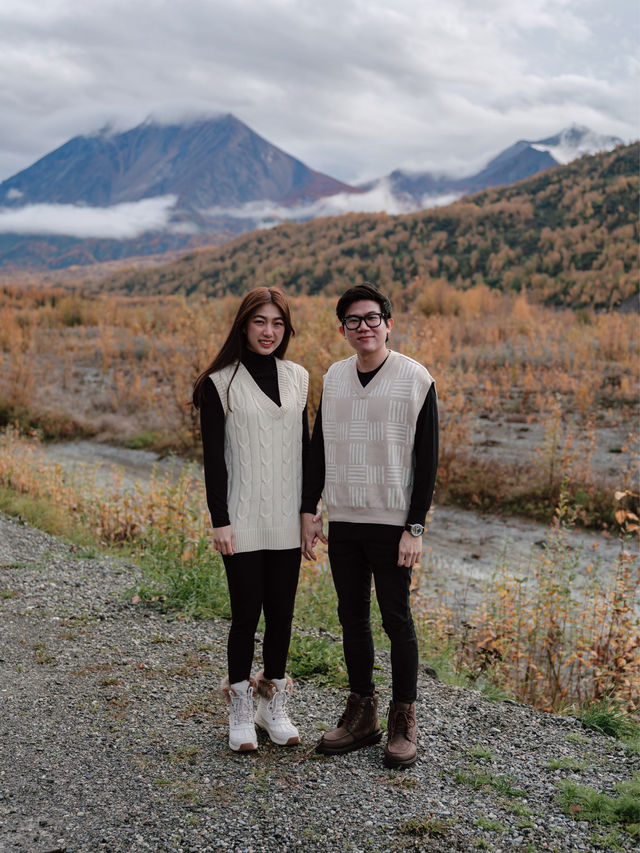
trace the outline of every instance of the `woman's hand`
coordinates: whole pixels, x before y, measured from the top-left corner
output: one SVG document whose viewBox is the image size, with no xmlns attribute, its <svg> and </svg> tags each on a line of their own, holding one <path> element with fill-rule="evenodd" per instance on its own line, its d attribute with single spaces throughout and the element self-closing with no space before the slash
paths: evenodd
<svg viewBox="0 0 640 853">
<path fill-rule="evenodd" d="M 235 538 L 231 524 L 223 527 L 213 528 L 213 540 L 214 548 L 219 551 L 222 555 L 231 555 L 235 554 Z"/>
</svg>

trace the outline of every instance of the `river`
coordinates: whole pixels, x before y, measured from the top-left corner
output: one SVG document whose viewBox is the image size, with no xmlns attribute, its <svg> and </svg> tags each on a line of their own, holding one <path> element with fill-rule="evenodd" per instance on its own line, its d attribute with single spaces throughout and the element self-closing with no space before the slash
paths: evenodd
<svg viewBox="0 0 640 853">
<path fill-rule="evenodd" d="M 438 595 L 463 612 L 476 604 L 498 566 L 505 563 L 511 573 L 521 577 L 530 575 L 543 550 L 553 546 L 554 538 L 549 526 L 519 518 L 510 518 L 435 504 L 429 514 L 423 562 L 423 585 L 425 592 Z M 108 479 L 113 476 L 113 465 L 121 469 L 123 482 L 131 486 L 147 484 L 154 469 L 178 476 L 185 463 L 178 457 L 162 458 L 150 451 L 129 449 L 87 440 L 43 445 L 47 457 L 70 470 L 75 466 L 91 464 L 101 478 Z M 592 565 L 607 574 L 616 564 L 621 548 L 620 541 L 604 532 L 596 533 L 574 528 L 563 533 L 564 559 L 575 566 L 577 588 L 586 573 L 586 567 Z M 640 564 L 639 542 L 637 538 L 625 542 L 625 550 L 633 556 L 637 568 Z"/>
</svg>

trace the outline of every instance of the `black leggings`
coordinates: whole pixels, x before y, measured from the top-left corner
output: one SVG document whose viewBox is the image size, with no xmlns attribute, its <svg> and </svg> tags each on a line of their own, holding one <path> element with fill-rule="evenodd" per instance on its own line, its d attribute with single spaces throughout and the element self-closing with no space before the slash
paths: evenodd
<svg viewBox="0 0 640 853">
<path fill-rule="evenodd" d="M 231 684 L 249 679 L 254 655 L 255 635 L 261 613 L 264 609 L 265 627 L 263 646 L 263 657 L 265 678 L 284 678 L 291 633 L 291 629 L 301 556 L 300 548 L 286 550 L 266 550 L 238 553 L 231 556 L 223 556 L 230 596 L 232 620 L 227 647 L 229 680 Z"/>
<path fill-rule="evenodd" d="M 370 624 L 371 581 L 373 577 L 384 629 L 391 642 L 392 690 L 394 701 L 410 703 L 417 699 L 418 646 L 410 606 L 411 568 L 397 566 L 399 540 L 402 533 L 402 528 L 389 532 L 381 530 L 374 539 L 371 535 L 343 538 L 330 524 L 328 553 L 334 582 L 338 598 L 338 613 L 343 632 L 343 646 L 351 690 L 361 695 L 372 695 L 374 691 L 373 671 L 374 665 L 374 647 Z M 348 527 L 358 528 L 356 523 Z"/>
</svg>

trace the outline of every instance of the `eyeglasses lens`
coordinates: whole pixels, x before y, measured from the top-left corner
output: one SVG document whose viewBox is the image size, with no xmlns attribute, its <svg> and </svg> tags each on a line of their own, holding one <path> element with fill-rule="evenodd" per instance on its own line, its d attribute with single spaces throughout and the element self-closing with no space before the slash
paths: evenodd
<svg viewBox="0 0 640 853">
<path fill-rule="evenodd" d="M 371 313 L 362 317 L 356 315 L 352 315 L 345 317 L 344 322 L 345 327 L 350 330 L 355 330 L 359 328 L 362 321 L 365 323 L 368 328 L 374 328 L 380 326 L 382 321 L 382 313 Z"/>
</svg>

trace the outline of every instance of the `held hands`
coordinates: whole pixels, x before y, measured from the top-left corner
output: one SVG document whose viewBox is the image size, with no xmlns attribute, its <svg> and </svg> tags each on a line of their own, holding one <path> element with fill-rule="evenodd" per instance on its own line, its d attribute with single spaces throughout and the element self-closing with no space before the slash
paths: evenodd
<svg viewBox="0 0 640 853">
<path fill-rule="evenodd" d="M 235 538 L 231 524 L 223 527 L 213 528 L 213 540 L 214 548 L 222 554 L 227 556 L 235 554 Z"/>
<path fill-rule="evenodd" d="M 421 559 L 423 543 L 421 536 L 415 537 L 405 529 L 400 537 L 397 566 L 402 566 L 411 567 Z"/>
<path fill-rule="evenodd" d="M 307 559 L 316 560 L 316 555 L 313 549 L 316 544 L 319 540 L 326 545 L 328 541 L 323 532 L 321 511 L 319 509 L 315 515 L 310 513 L 301 513 L 301 548 L 303 556 Z"/>
</svg>

